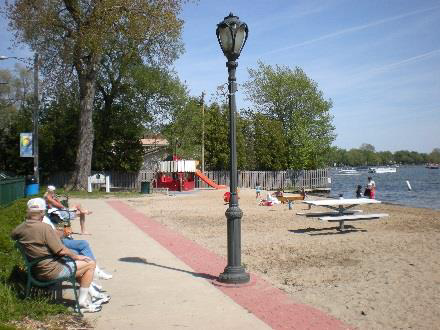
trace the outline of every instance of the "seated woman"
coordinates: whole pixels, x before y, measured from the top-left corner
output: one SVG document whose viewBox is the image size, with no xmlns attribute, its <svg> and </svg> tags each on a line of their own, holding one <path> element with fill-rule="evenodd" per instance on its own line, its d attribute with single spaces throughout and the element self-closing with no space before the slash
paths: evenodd
<svg viewBox="0 0 440 330">
<path fill-rule="evenodd" d="M 44 193 L 44 198 L 47 204 L 48 209 L 48 213 L 56 212 L 58 216 L 64 220 L 69 220 L 74 218 L 79 215 L 80 219 L 81 234 L 88 234 L 85 229 L 85 216 L 90 214 L 93 212 L 83 209 L 80 204 L 75 205 L 73 209 L 67 209 L 55 195 L 55 186 L 49 185 L 45 194 Z"/>
</svg>

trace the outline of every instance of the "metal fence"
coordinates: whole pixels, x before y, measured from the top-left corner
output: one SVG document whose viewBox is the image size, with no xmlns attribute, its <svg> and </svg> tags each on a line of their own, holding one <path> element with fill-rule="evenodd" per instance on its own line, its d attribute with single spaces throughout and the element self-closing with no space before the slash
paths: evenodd
<svg viewBox="0 0 440 330">
<path fill-rule="evenodd" d="M 12 202 L 17 199 L 24 197 L 25 185 L 25 177 L 19 177 L 17 178 L 8 178 L 0 180 L 0 206 L 4 206 Z"/>
<path fill-rule="evenodd" d="M 328 169 L 320 169 L 316 170 L 308 170 L 264 171 L 238 171 L 238 188 L 255 188 L 258 183 L 264 190 L 273 190 L 280 189 L 285 190 L 289 189 L 296 190 L 307 189 L 305 190 L 326 189 L 330 188 L 331 183 Z M 123 190 L 140 191 L 141 182 L 147 181 L 153 183 L 156 173 L 152 171 L 128 172 L 119 172 L 109 171 L 107 172 L 92 172 L 92 174 L 101 173 L 110 176 L 110 186 L 113 188 L 118 188 Z M 214 181 L 218 184 L 229 186 L 229 171 L 208 171 L 204 173 L 209 179 Z M 52 184 L 56 186 L 61 187 L 67 184 L 70 177 L 71 173 L 56 173 L 45 180 L 45 184 Z M 209 186 L 196 176 L 196 188 L 208 188 Z"/>
<path fill-rule="evenodd" d="M 297 171 L 293 170 L 279 171 L 238 171 L 237 185 L 241 188 L 255 188 L 259 184 L 264 190 L 274 190 L 278 189 L 285 190 L 299 190 L 304 189 L 308 190 L 323 189 L 329 189 L 331 184 L 328 169 L 319 169 L 317 170 L 301 170 Z M 208 171 L 203 173 L 218 184 L 229 185 L 229 171 Z M 208 187 L 208 185 L 199 179 L 196 182 L 196 187 L 203 188 Z"/>
</svg>

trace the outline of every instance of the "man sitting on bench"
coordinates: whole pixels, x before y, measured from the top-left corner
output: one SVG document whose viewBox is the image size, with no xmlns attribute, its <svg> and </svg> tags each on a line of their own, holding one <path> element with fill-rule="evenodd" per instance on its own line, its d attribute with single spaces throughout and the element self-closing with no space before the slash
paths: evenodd
<svg viewBox="0 0 440 330">
<path fill-rule="evenodd" d="M 47 256 L 53 256 L 53 258 L 43 260 L 34 267 L 35 272 L 35 276 L 41 280 L 49 280 L 68 276 L 73 270 L 73 263 L 63 260 L 62 256 L 68 256 L 74 260 L 77 268 L 76 277 L 80 284 L 79 297 L 79 303 L 82 312 L 96 312 L 101 310 L 101 301 L 92 302 L 89 298 L 89 288 L 92 281 L 96 265 L 94 261 L 88 257 L 75 254 L 63 245 L 53 230 L 47 225 L 42 222 L 46 209 L 46 204 L 43 198 L 35 198 L 28 201 L 27 206 L 27 217 L 25 221 L 14 229 L 11 235 L 12 239 L 17 240 L 23 247 L 27 256 L 32 259 Z"/>
</svg>

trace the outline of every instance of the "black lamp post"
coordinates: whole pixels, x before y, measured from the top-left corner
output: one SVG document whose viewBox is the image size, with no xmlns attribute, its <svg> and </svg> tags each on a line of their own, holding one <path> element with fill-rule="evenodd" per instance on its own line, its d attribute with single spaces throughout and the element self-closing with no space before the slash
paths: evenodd
<svg viewBox="0 0 440 330">
<path fill-rule="evenodd" d="M 237 60 L 248 36 L 248 26 L 231 13 L 224 20 L 217 25 L 216 33 L 218 41 L 223 52 L 227 59 L 229 96 L 230 128 L 229 136 L 230 142 L 230 196 L 229 207 L 225 213 L 227 220 L 228 263 L 223 273 L 219 274 L 219 281 L 224 283 L 235 284 L 247 283 L 250 279 L 249 275 L 241 264 L 241 219 L 243 214 L 238 204 L 237 189 L 237 168 L 236 145 L 236 108 L 235 93 L 237 89 L 235 73 L 237 65 Z"/>
</svg>

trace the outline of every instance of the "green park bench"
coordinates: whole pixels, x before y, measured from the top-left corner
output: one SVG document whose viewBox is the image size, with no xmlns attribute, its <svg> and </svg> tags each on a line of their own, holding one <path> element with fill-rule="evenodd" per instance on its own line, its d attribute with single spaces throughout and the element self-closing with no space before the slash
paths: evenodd
<svg viewBox="0 0 440 330">
<path fill-rule="evenodd" d="M 51 286 L 60 285 L 65 281 L 69 281 L 71 283 L 74 294 L 75 300 L 75 305 L 74 310 L 80 314 L 81 314 L 76 286 L 76 273 L 77 269 L 74 260 L 67 256 L 63 256 L 69 261 L 73 261 L 74 263 L 74 269 L 68 276 L 57 279 L 43 281 L 43 280 L 36 279 L 32 273 L 32 268 L 41 261 L 46 259 L 50 259 L 54 257 L 53 255 L 46 256 L 38 258 L 32 260 L 27 256 L 23 247 L 17 240 L 15 244 L 22 256 L 25 263 L 26 270 L 27 276 L 27 280 L 25 294 L 26 299 L 30 294 L 32 285 L 46 288 Z"/>
</svg>

